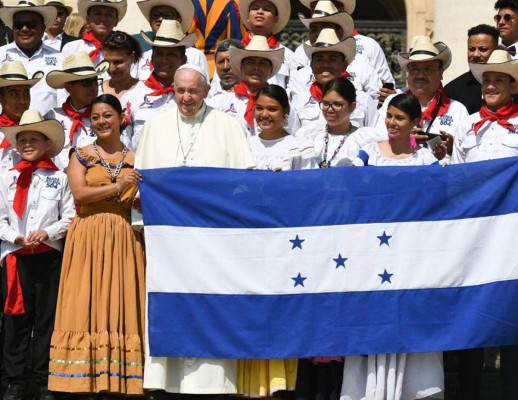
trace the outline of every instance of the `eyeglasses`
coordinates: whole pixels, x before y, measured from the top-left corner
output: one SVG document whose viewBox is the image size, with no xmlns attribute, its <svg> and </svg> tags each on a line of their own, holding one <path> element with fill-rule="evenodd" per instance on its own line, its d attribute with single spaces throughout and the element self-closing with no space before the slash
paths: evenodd
<svg viewBox="0 0 518 400">
<path fill-rule="evenodd" d="M 178 13 L 171 11 L 166 11 L 162 12 L 158 11 L 152 11 L 149 18 L 155 20 L 161 18 L 168 20 L 176 19 L 180 19 L 180 15 Z"/>
<path fill-rule="evenodd" d="M 121 44 L 125 43 L 127 39 L 127 35 L 125 33 L 121 32 L 112 32 L 104 39 L 104 43 L 113 42 L 117 42 L 115 43 Z"/>
<path fill-rule="evenodd" d="M 330 106 L 333 110 L 333 111 L 338 112 L 342 110 L 345 105 L 344 103 L 339 102 L 335 102 L 321 101 L 320 103 L 319 101 L 319 106 L 322 111 L 326 111 L 329 110 Z"/>
<path fill-rule="evenodd" d="M 38 21 L 32 20 L 34 21 L 14 21 L 13 26 L 14 29 L 16 30 L 20 30 L 26 27 L 31 30 L 36 28 L 38 25 L 39 24 Z"/>
<path fill-rule="evenodd" d="M 421 74 L 425 75 L 426 76 L 430 76 L 437 72 L 440 68 L 426 67 L 422 69 L 415 67 L 411 67 L 407 69 L 408 74 L 414 76 Z"/>
<path fill-rule="evenodd" d="M 494 16 L 494 21 L 498 24 L 503 19 L 505 23 L 509 23 L 513 21 L 514 21 L 515 17 L 513 15 L 509 14 L 504 14 L 503 16 L 498 14 Z"/>
<path fill-rule="evenodd" d="M 73 82 L 74 83 L 80 83 L 83 88 L 87 88 L 95 84 L 97 86 L 98 86 L 102 85 L 103 81 L 103 79 L 101 78 L 91 78 L 87 79 L 84 79 Z"/>
</svg>

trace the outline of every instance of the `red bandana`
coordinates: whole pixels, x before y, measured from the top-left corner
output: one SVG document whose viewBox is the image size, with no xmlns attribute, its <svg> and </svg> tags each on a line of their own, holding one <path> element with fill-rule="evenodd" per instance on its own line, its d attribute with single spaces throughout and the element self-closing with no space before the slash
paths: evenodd
<svg viewBox="0 0 518 400">
<path fill-rule="evenodd" d="M 247 87 L 243 82 L 240 82 L 234 86 L 234 90 L 236 94 L 240 96 L 247 97 L 248 99 L 246 110 L 244 115 L 244 119 L 245 119 L 249 126 L 254 127 L 254 112 L 256 96 L 256 93 L 249 93 Z"/>
<path fill-rule="evenodd" d="M 320 85 L 317 81 L 315 81 L 311 84 L 310 88 L 310 92 L 312 97 L 319 102 L 322 101 L 323 97 L 322 87 Z M 346 71 L 341 74 L 341 77 L 350 78 L 351 78 L 351 75 Z"/>
<path fill-rule="evenodd" d="M 277 49 L 280 43 L 277 39 L 273 34 L 270 34 L 267 38 L 267 42 L 271 50 L 272 49 Z M 250 43 L 253 33 L 249 30 L 245 35 L 242 40 L 242 43 L 246 46 Z"/>
<path fill-rule="evenodd" d="M 83 36 L 83 40 L 87 42 L 91 43 L 95 46 L 95 50 L 91 51 L 89 54 L 89 56 L 92 61 L 96 60 L 100 53 L 102 48 L 102 42 L 97 39 L 94 35 L 92 31 L 87 31 Z"/>
<path fill-rule="evenodd" d="M 491 112 L 484 103 L 479 112 L 483 118 L 473 126 L 476 135 L 480 129 L 485 123 L 487 121 L 496 121 L 500 125 L 514 132 L 516 127 L 507 120 L 510 118 L 518 115 L 518 104 L 515 104 L 511 101 L 502 107 L 496 112 Z"/>
<path fill-rule="evenodd" d="M 359 35 L 359 32 L 355 29 L 353 29 L 352 34 L 353 37 Z"/>
<path fill-rule="evenodd" d="M 3 113 L 1 114 L 0 115 L 0 128 L 3 127 L 8 127 L 17 126 L 18 122 L 15 121 L 10 118 L 7 114 Z M 5 148 L 7 148 L 11 146 L 10 142 L 4 136 L 4 138 L 0 144 L 0 149 Z"/>
<path fill-rule="evenodd" d="M 160 96 L 164 94 L 173 93 L 174 95 L 175 91 L 175 90 L 173 86 L 164 87 L 158 80 L 156 77 L 154 72 L 153 72 L 148 79 L 144 82 L 146 86 L 150 88 L 155 90 L 155 91 L 147 95 L 150 96 Z"/>
<path fill-rule="evenodd" d="M 86 107 L 84 111 L 81 113 L 77 111 L 71 106 L 70 96 L 62 106 L 63 109 L 66 114 L 73 119 L 73 123 L 69 133 L 70 144 L 72 147 L 74 135 L 80 126 L 86 131 L 87 130 L 86 126 L 82 120 L 83 118 L 87 119 L 90 118 L 91 108 L 90 106 Z"/>
<path fill-rule="evenodd" d="M 440 104 L 438 112 L 436 116 L 441 116 L 447 113 L 451 102 L 450 98 L 443 92 L 443 87 L 441 84 L 439 88 L 436 93 L 436 94 L 428 106 L 425 111 L 422 112 L 420 123 L 421 126 L 424 126 L 425 121 L 431 121 L 433 118 L 435 109 L 440 97 Z M 412 94 L 411 90 L 407 90 L 404 94 Z"/>
</svg>

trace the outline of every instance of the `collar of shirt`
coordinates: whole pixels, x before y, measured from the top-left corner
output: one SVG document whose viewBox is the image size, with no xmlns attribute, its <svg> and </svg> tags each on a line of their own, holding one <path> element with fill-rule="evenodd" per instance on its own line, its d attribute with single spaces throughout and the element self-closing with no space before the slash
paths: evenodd
<svg viewBox="0 0 518 400">
<path fill-rule="evenodd" d="M 205 115 L 208 111 L 207 106 L 204 102 L 199 110 L 193 117 L 189 117 L 185 116 L 178 111 L 180 118 L 180 120 L 184 123 L 190 124 L 194 124 L 201 123 Z"/>
<path fill-rule="evenodd" d="M 51 43 L 61 42 L 63 38 L 63 32 L 62 32 L 52 39 L 50 37 L 47 32 L 45 32 L 42 39 L 42 40 L 45 44 L 46 42 Z"/>
<path fill-rule="evenodd" d="M 6 45 L 6 51 L 11 51 L 21 57 L 30 60 L 36 58 L 41 57 L 48 54 L 56 54 L 60 52 L 48 46 L 41 42 L 40 46 L 33 55 L 29 57 L 19 48 L 15 42 Z"/>
</svg>

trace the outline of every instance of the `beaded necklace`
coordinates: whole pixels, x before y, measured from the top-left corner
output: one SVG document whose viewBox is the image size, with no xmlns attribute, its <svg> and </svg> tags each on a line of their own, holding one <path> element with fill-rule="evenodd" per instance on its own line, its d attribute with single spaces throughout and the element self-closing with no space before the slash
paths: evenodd
<svg viewBox="0 0 518 400">
<path fill-rule="evenodd" d="M 347 138 L 357 128 L 352 125 L 349 125 L 349 129 L 343 136 L 333 154 L 329 160 L 327 160 L 328 147 L 329 141 L 329 127 L 327 123 L 325 127 L 324 148 L 323 159 L 319 164 L 319 168 L 331 168 L 331 163 L 335 158 L 342 147 L 344 143 Z"/>
<path fill-rule="evenodd" d="M 129 149 L 123 144 L 122 156 L 119 162 L 116 166 L 114 171 L 112 174 L 112 169 L 110 165 L 101 157 L 96 141 L 94 141 L 92 145 L 95 153 L 98 157 L 101 164 L 107 172 L 109 176 L 112 183 L 116 183 L 116 179 L 118 175 L 119 175 L 124 164 L 124 160 Z"/>
</svg>

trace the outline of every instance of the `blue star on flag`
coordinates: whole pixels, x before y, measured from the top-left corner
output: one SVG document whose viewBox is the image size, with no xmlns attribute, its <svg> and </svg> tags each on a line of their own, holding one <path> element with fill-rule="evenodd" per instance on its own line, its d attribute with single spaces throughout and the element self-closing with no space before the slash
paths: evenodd
<svg viewBox="0 0 518 400">
<path fill-rule="evenodd" d="M 293 244 L 292 249 L 292 250 L 296 248 L 302 249 L 302 243 L 306 240 L 304 239 L 300 239 L 298 234 L 297 236 L 296 234 L 296 238 L 289 241 Z"/>
<path fill-rule="evenodd" d="M 383 235 L 377 237 L 380 241 L 379 247 L 380 245 L 381 247 L 384 243 L 385 244 L 388 246 L 390 246 L 389 241 L 390 240 L 392 236 L 386 234 L 385 230 L 383 233 Z"/>
<path fill-rule="evenodd" d="M 338 258 L 333 258 L 333 261 L 336 262 L 336 268 L 343 267 L 344 267 L 345 270 L 345 261 L 349 259 L 347 258 L 343 258 L 339 252 Z"/>
<path fill-rule="evenodd" d="M 378 275 L 382 280 L 381 279 L 381 284 L 383 284 L 385 282 L 391 283 L 391 277 L 395 274 L 392 274 L 388 273 L 386 269 L 385 269 L 383 274 L 378 274 Z"/>
<path fill-rule="evenodd" d="M 297 273 L 299 274 L 295 277 L 291 278 L 295 282 L 294 287 L 297 287 L 299 285 L 303 287 L 304 287 L 304 280 L 308 279 L 306 278 L 308 277 L 302 277 L 300 273 Z"/>
</svg>

